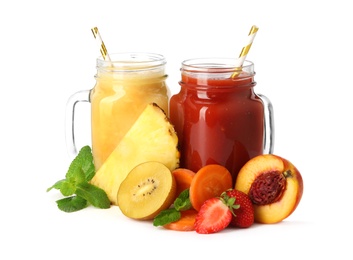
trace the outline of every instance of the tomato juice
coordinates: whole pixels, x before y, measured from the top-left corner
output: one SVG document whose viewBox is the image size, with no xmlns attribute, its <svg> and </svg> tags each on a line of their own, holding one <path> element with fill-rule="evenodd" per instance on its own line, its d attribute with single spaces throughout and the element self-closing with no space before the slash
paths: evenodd
<svg viewBox="0 0 353 260">
<path fill-rule="evenodd" d="M 234 182 L 241 167 L 250 159 L 264 152 L 264 105 L 260 97 L 255 94 L 254 90 L 255 84 L 253 67 L 252 63 L 235 78 L 230 77 L 235 68 L 216 65 L 212 66 L 206 62 L 202 65 L 188 64 L 184 62 L 181 71 L 180 92 L 170 98 L 170 120 L 174 124 L 179 140 L 181 159 L 180 166 L 195 171 L 208 164 L 220 164 L 226 167 L 232 174 Z M 197 61 L 188 60 L 192 63 Z"/>
</svg>

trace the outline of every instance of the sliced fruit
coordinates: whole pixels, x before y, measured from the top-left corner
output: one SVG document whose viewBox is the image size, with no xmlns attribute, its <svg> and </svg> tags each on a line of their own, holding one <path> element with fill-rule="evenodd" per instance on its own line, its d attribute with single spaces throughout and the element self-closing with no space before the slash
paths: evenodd
<svg viewBox="0 0 353 260">
<path fill-rule="evenodd" d="M 248 161 L 239 172 L 235 184 L 235 189 L 242 191 L 249 196 L 254 206 L 255 221 L 261 223 L 266 223 L 270 224 L 279 222 L 291 215 L 298 205 L 301 199 L 303 192 L 303 180 L 301 175 L 297 168 L 288 160 L 276 155 L 270 154 L 256 156 Z"/>
<path fill-rule="evenodd" d="M 234 198 L 235 200 L 235 204 L 237 204 L 238 208 L 234 208 L 231 223 L 232 226 L 243 228 L 247 228 L 251 226 L 254 222 L 254 210 L 252 202 L 249 197 L 248 195 L 241 191 L 233 189 L 230 189 L 225 192 L 220 196 L 222 197 L 227 196 L 230 198 Z"/>
<path fill-rule="evenodd" d="M 197 213 L 199 213 L 194 209 L 190 209 L 188 210 L 179 212 L 181 213 L 181 218 L 178 220 L 174 222 L 169 223 L 163 226 L 165 228 L 170 230 L 181 231 L 193 231 L 194 229 L 194 225 Z"/>
<path fill-rule="evenodd" d="M 141 220 L 153 219 L 155 216 L 163 210 L 168 208 L 174 201 L 176 193 L 176 183 L 174 177 L 169 169 L 163 164 L 159 162 L 145 162 L 133 168 L 121 184 L 118 191 L 117 198 L 120 209 L 124 215 L 130 218 Z"/>
<path fill-rule="evenodd" d="M 215 198 L 211 198 L 205 201 L 199 211 L 196 217 L 195 221 L 194 228 L 197 233 L 204 234 L 209 234 L 218 232 L 226 228 L 230 224 L 232 217 L 232 213 L 228 206 L 219 198 L 217 197 Z"/>
<path fill-rule="evenodd" d="M 191 203 L 193 208 L 199 211 L 202 205 L 206 200 L 214 197 L 218 197 L 225 191 L 233 187 L 231 173 L 223 166 L 216 164 L 211 164 L 203 167 L 196 173 L 191 182 L 189 195 Z"/>
<path fill-rule="evenodd" d="M 149 104 L 142 113 L 137 120 L 114 150 L 96 173 L 91 182 L 93 184 L 103 189 L 107 193 L 108 197 L 112 204 L 118 205 L 117 198 L 117 193 L 120 185 L 130 171 L 136 166 L 144 162 L 151 161 L 157 161 L 163 163 L 171 171 L 175 169 L 179 166 L 179 160 L 180 154 L 177 148 L 178 138 L 173 127 L 166 116 L 163 110 L 156 104 Z"/>
<path fill-rule="evenodd" d="M 194 176 L 195 176 L 195 172 L 185 168 L 178 168 L 172 171 L 172 173 L 176 179 L 177 187 L 177 196 L 183 191 L 190 188 L 191 182 Z"/>
</svg>

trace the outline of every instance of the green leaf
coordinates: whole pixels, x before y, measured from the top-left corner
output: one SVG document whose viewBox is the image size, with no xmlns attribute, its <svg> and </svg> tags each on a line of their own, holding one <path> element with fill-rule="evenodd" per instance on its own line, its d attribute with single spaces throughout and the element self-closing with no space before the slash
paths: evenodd
<svg viewBox="0 0 353 260">
<path fill-rule="evenodd" d="M 62 195 L 66 196 L 70 196 L 74 194 L 76 190 L 76 186 L 75 183 L 65 180 L 61 183 L 60 187 L 60 191 L 62 194 Z"/>
<path fill-rule="evenodd" d="M 189 189 L 185 189 L 187 190 L 182 191 L 179 196 L 175 199 L 174 204 L 174 208 L 179 211 L 184 211 L 190 209 L 192 206 L 189 197 Z"/>
<path fill-rule="evenodd" d="M 106 209 L 106 208 L 110 208 L 110 201 L 105 191 L 102 189 L 91 184 L 87 183 L 81 183 L 77 185 L 76 190 L 76 194 L 81 197 L 85 199 L 91 204 L 96 207 Z"/>
<path fill-rule="evenodd" d="M 103 208 L 110 208 L 110 201 L 104 190 L 89 183 L 89 181 L 95 176 L 95 169 L 91 149 L 88 145 L 81 148 L 78 154 L 71 163 L 65 177 L 67 178 L 57 182 L 46 190 L 49 191 L 54 188 L 59 189 L 63 196 L 69 197 L 57 201 L 58 207 L 65 212 L 73 212 L 85 208 L 88 203 L 96 207 Z M 71 196 L 75 194 L 77 196 Z"/>
<path fill-rule="evenodd" d="M 162 226 L 172 222 L 174 222 L 180 219 L 181 217 L 181 212 L 179 211 L 184 211 L 190 209 L 192 206 L 189 197 L 189 189 L 185 189 L 187 190 L 182 191 L 179 195 L 175 200 L 173 204 L 174 207 L 162 211 L 154 218 L 153 223 L 154 226 Z"/>
<path fill-rule="evenodd" d="M 162 211 L 154 218 L 153 223 L 154 226 L 162 226 L 172 222 L 174 222 L 180 219 L 181 217 L 181 213 L 177 210 L 174 208 L 170 208 Z"/>
<path fill-rule="evenodd" d="M 232 214 L 232 215 L 236 217 L 236 215 L 234 211 L 234 209 L 238 209 L 240 208 L 240 204 L 235 204 L 237 198 L 228 196 L 226 192 L 223 192 L 220 197 L 220 198 L 223 202 L 230 210 Z"/>
<path fill-rule="evenodd" d="M 55 189 L 60 190 L 60 189 L 62 185 L 62 183 L 66 181 L 66 179 L 63 179 L 56 182 L 56 183 L 47 189 L 47 193 L 48 192 L 52 189 L 54 188 Z"/>
<path fill-rule="evenodd" d="M 61 199 L 56 201 L 58 208 L 63 211 L 68 213 L 77 211 L 82 209 L 86 207 L 87 205 L 87 201 L 84 199 L 80 197 L 76 196 L 71 196 L 73 197 L 69 197 Z"/>
<path fill-rule="evenodd" d="M 83 183 L 87 182 L 85 178 L 85 174 L 82 170 L 78 170 L 74 172 L 73 173 L 68 175 L 66 178 L 67 182 L 70 182 L 71 184 L 76 186 L 76 184 Z"/>
<path fill-rule="evenodd" d="M 88 183 L 94 176 L 95 174 L 95 169 L 94 165 L 93 156 L 91 150 L 92 149 L 88 146 L 86 146 L 81 149 L 85 149 L 81 152 L 84 152 L 84 159 L 81 167 L 83 171 L 85 174 L 85 178 Z"/>
<path fill-rule="evenodd" d="M 66 178 L 77 183 L 80 183 L 84 181 L 90 181 L 93 177 L 95 173 L 95 170 L 93 161 L 93 157 L 90 146 L 85 146 L 83 147 L 82 147 L 78 154 L 73 161 L 72 161 L 66 174 Z"/>
</svg>

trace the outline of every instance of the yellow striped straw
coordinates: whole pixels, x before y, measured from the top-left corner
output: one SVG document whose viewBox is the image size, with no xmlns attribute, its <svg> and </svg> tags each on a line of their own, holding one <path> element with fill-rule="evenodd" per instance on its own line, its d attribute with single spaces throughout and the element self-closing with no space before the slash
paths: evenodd
<svg viewBox="0 0 353 260">
<path fill-rule="evenodd" d="M 249 51 L 254 39 L 259 28 L 257 26 L 253 25 L 248 35 L 247 44 L 242 48 L 241 52 L 237 61 L 236 67 L 236 71 L 232 74 L 232 78 L 236 77 L 241 73 L 242 67 L 243 64 Z"/>
<path fill-rule="evenodd" d="M 100 51 L 104 60 L 107 60 L 111 62 L 111 60 L 104 43 L 100 34 L 97 27 L 95 27 L 91 29 L 91 30 L 95 38 L 96 39 L 100 49 Z"/>
</svg>

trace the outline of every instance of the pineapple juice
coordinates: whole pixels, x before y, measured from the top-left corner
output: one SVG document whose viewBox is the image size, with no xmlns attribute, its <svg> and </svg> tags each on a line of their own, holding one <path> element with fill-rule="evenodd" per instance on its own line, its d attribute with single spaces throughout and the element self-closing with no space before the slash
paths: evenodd
<svg viewBox="0 0 353 260">
<path fill-rule="evenodd" d="M 91 111 L 92 145 L 92 151 L 96 170 L 98 170 L 137 119 L 148 104 L 153 102 L 156 103 L 168 114 L 168 89 L 165 80 L 167 76 L 164 71 L 165 60 L 163 56 L 155 54 L 147 54 L 132 53 L 128 54 L 115 54 L 111 55 L 113 63 L 97 59 L 97 65 L 96 84 L 90 93 Z"/>
</svg>

